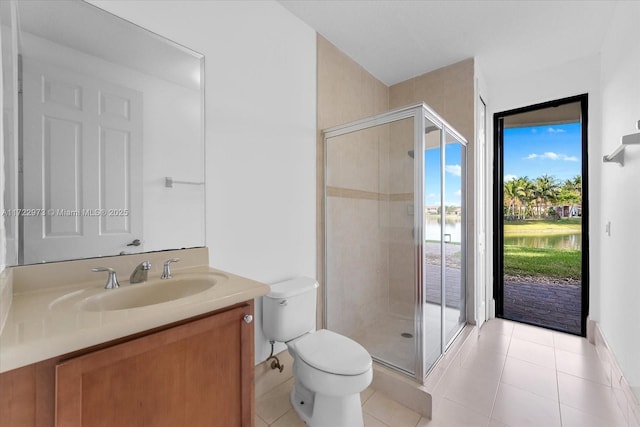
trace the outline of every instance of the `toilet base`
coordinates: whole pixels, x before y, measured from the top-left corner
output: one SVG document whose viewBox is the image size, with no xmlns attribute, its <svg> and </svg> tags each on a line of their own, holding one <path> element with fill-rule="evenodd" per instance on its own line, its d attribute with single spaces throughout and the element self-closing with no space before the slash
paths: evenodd
<svg viewBox="0 0 640 427">
<path fill-rule="evenodd" d="M 292 405 L 299 416 L 309 427 L 363 427 L 364 424 L 360 397 L 360 393 L 344 396 L 336 397 L 318 394 L 309 390 L 296 380 L 290 396 Z"/>
</svg>

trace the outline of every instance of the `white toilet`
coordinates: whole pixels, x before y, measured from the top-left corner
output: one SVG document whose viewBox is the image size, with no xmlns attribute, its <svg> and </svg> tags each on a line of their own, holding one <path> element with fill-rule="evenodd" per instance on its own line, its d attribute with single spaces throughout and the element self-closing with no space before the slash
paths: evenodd
<svg viewBox="0 0 640 427">
<path fill-rule="evenodd" d="M 364 347 L 349 338 L 328 330 L 315 331 L 316 319 L 316 303 L 318 282 L 314 279 L 302 277 L 271 285 L 271 290 L 263 299 L 263 330 L 270 341 L 285 342 L 294 361 L 293 368 L 295 383 L 291 395 L 291 403 L 298 414 L 310 427 L 360 427 L 364 426 L 361 406 L 360 393 L 372 382 L 372 359 Z"/>
</svg>

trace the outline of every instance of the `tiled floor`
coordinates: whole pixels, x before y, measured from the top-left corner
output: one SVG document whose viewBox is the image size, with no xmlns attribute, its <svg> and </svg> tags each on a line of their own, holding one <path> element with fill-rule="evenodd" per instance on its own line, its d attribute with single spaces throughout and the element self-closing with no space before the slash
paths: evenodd
<svg viewBox="0 0 640 427">
<path fill-rule="evenodd" d="M 618 405 L 611 384 L 611 369 L 601 362 L 593 346 L 583 338 L 498 319 L 486 323 L 481 330 L 477 341 L 467 348 L 434 385 L 430 386 L 433 397 L 433 420 L 426 419 L 380 392 L 368 389 L 361 394 L 366 427 L 451 427 L 472 426 L 495 427 L 550 427 L 554 426 L 605 427 L 626 426 L 639 427 L 635 422 L 629 423 Z M 291 407 L 288 396 L 294 380 L 289 380 L 256 400 L 256 427 L 273 426 L 304 426 Z"/>
</svg>

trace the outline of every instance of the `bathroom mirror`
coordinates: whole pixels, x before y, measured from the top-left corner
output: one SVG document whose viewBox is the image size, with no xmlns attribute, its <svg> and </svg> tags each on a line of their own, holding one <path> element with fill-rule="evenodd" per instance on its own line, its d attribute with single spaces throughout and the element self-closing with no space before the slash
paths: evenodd
<svg viewBox="0 0 640 427">
<path fill-rule="evenodd" d="M 3 59 L 11 46 L 11 59 L 3 62 L 5 90 L 12 75 L 20 90 L 4 101 L 5 179 L 4 213 L 8 264 L 27 264 L 201 246 L 205 244 L 204 131 L 204 57 L 198 53 L 80 0 L 66 1 L 23 1 L 3 2 L 3 12 L 10 12 L 11 22 L 7 23 L 7 14 L 3 13 Z M 16 63 L 9 70 L 5 63 Z"/>
</svg>

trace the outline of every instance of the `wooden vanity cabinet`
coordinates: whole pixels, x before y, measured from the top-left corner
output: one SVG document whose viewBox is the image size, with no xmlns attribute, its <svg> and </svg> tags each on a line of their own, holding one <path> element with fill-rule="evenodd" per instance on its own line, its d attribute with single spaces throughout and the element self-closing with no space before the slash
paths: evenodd
<svg viewBox="0 0 640 427">
<path fill-rule="evenodd" d="M 253 316 L 253 301 L 197 318 L 102 348 L 62 360 L 40 362 L 46 365 L 21 368 L 0 375 L 0 426 L 56 426 L 63 427 L 138 426 L 168 427 L 183 426 L 254 426 L 254 353 L 253 322 L 244 316 Z"/>
</svg>

